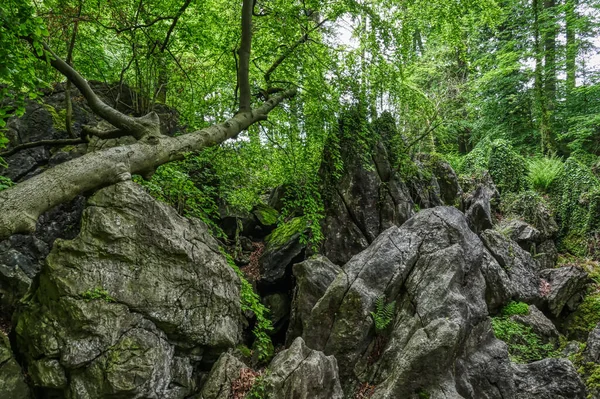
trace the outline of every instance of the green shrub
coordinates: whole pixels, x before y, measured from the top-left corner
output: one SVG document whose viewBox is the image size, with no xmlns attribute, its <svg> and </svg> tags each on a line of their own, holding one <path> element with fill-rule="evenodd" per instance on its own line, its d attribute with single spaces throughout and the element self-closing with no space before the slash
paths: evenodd
<svg viewBox="0 0 600 399">
<path fill-rule="evenodd" d="M 550 190 L 560 223 L 560 235 L 559 248 L 579 256 L 586 256 L 588 252 L 588 239 L 596 232 L 600 230 L 600 182 L 589 168 L 571 156 L 565 163 L 562 171 Z"/>
<path fill-rule="evenodd" d="M 556 225 L 550 226 L 548 222 L 552 217 L 552 211 L 550 205 L 542 195 L 532 190 L 527 190 L 519 193 L 511 193 L 504 195 L 500 206 L 502 213 L 506 216 L 512 216 L 525 221 L 539 230 L 550 235 L 556 232 Z M 553 233 L 549 230 L 553 228 Z"/>
<path fill-rule="evenodd" d="M 510 358 L 514 363 L 527 363 L 543 359 L 549 357 L 557 356 L 557 352 L 551 343 L 544 344 L 539 336 L 533 332 L 531 328 L 511 319 L 510 317 L 496 317 L 492 319 L 492 326 L 495 336 L 507 344 Z"/>
<path fill-rule="evenodd" d="M 490 174 L 499 191 L 503 194 L 507 192 L 519 192 L 526 188 L 527 184 L 526 178 L 527 172 L 527 167 L 524 158 L 515 152 L 509 142 L 500 139 L 492 142 L 488 167 Z"/>
<path fill-rule="evenodd" d="M 508 141 L 501 139 L 494 140 L 484 139 L 478 143 L 472 151 L 464 157 L 464 161 L 460 171 L 463 173 L 473 174 L 484 170 L 488 170 L 494 182 L 502 194 L 509 192 L 518 192 L 526 188 L 527 184 L 527 167 L 524 158 L 515 152 L 512 146 Z"/>
<path fill-rule="evenodd" d="M 144 187 L 148 193 L 155 198 L 172 206 L 181 214 L 187 217 L 194 217 L 200 219 L 208 225 L 215 236 L 224 237 L 225 235 L 215 222 L 219 215 L 217 200 L 217 191 L 216 182 L 210 181 L 214 178 L 208 169 L 201 165 L 196 165 L 193 158 L 185 161 L 169 163 L 158 168 L 150 180 L 146 181 L 139 176 L 134 176 L 134 181 Z M 192 173 L 195 179 L 191 178 Z"/>
<path fill-rule="evenodd" d="M 553 183 L 560 174 L 563 168 L 563 163 L 559 158 L 553 157 L 544 157 L 530 160 L 529 161 L 527 166 L 529 171 L 528 178 L 529 183 L 533 189 L 546 193 L 550 188 Z"/>
<path fill-rule="evenodd" d="M 228 263 L 234 270 L 240 279 L 241 283 L 240 300 L 241 308 L 243 312 L 252 312 L 256 318 L 256 322 L 254 326 L 253 333 L 255 339 L 253 347 L 258 353 L 257 359 L 261 362 L 266 363 L 271 359 L 274 353 L 274 348 L 270 337 L 268 333 L 273 330 L 272 322 L 267 318 L 269 311 L 261 302 L 260 298 L 253 288 L 251 283 L 245 277 L 243 273 L 235 263 L 232 257 L 221 248 L 221 252 L 225 256 Z"/>
<path fill-rule="evenodd" d="M 525 315 L 529 314 L 529 305 L 525 303 L 521 302 L 515 302 L 513 301 L 508 304 L 501 310 L 501 314 L 504 316 L 521 315 Z"/>
</svg>

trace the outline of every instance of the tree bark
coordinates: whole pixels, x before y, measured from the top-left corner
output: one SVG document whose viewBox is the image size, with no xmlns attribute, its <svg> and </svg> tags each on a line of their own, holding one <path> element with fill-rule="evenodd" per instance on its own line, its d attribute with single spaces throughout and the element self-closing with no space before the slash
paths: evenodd
<svg viewBox="0 0 600 399">
<path fill-rule="evenodd" d="M 132 144 L 89 153 L 79 158 L 63 163 L 10 188 L 0 192 L 0 239 L 4 239 L 15 233 L 30 233 L 35 231 L 37 220 L 42 213 L 60 204 L 71 200 L 80 194 L 92 191 L 130 178 L 132 174 L 149 174 L 162 164 L 183 158 L 186 153 L 197 151 L 235 137 L 241 132 L 257 121 L 266 120 L 268 113 L 284 100 L 295 95 L 296 90 L 292 89 L 273 97 L 258 108 L 245 112 L 241 112 L 223 123 L 198 131 L 175 137 L 157 136 Z"/>
<path fill-rule="evenodd" d="M 240 92 L 239 103 L 239 112 L 245 112 L 251 110 L 251 92 L 249 80 L 249 71 L 252 35 L 252 19 L 254 4 L 254 0 L 244 0 L 242 8 L 241 39 L 241 43 L 238 52 L 239 58 L 238 83 Z"/>
<path fill-rule="evenodd" d="M 576 57 L 578 52 L 578 48 L 576 40 L 576 31 L 575 27 L 577 18 L 575 12 L 576 4 L 576 0 L 567 0 L 565 4 L 566 32 L 566 93 L 567 107 L 571 110 L 572 102 L 572 93 L 576 85 Z"/>
</svg>

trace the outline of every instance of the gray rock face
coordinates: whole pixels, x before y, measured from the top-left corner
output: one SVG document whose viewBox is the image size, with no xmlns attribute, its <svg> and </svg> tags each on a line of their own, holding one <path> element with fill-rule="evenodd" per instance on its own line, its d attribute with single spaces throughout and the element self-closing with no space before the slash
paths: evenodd
<svg viewBox="0 0 600 399">
<path fill-rule="evenodd" d="M 285 326 L 287 321 L 289 321 L 290 313 L 290 299 L 287 293 L 278 292 L 278 293 L 271 294 L 264 297 L 262 302 L 270 310 L 269 316 L 274 328 L 271 334 L 275 334 L 280 331 Z"/>
<path fill-rule="evenodd" d="M 293 266 L 293 273 L 296 279 L 296 286 L 293 299 L 289 326 L 286 338 L 286 345 L 289 346 L 297 337 L 302 336 L 305 326 L 313 308 L 318 301 L 325 293 L 328 287 L 331 283 L 342 270 L 340 267 L 332 263 L 325 256 L 317 255 L 315 257 Z"/>
<path fill-rule="evenodd" d="M 585 350 L 583 354 L 586 362 L 600 363 L 600 323 L 589 333 Z"/>
<path fill-rule="evenodd" d="M 515 219 L 513 219 L 502 225 L 502 229 L 508 232 L 510 239 L 516 242 L 525 250 L 529 252 L 535 249 L 537 244 L 540 243 L 543 238 L 541 232 L 534 227 L 523 221 Z"/>
<path fill-rule="evenodd" d="M 540 265 L 539 269 L 549 269 L 555 267 L 558 259 L 558 251 L 555 245 L 553 240 L 546 240 L 537 246 L 535 259 L 538 263 Z"/>
<path fill-rule="evenodd" d="M 564 309 L 570 312 L 574 311 L 579 302 L 581 301 L 584 290 L 589 281 L 588 275 L 583 269 L 573 266 L 567 266 L 554 269 L 548 269 L 541 271 L 540 276 L 545 284 L 549 285 L 549 290 L 544 297 L 546 303 L 551 314 L 557 317 L 562 313 Z"/>
<path fill-rule="evenodd" d="M 8 239 L 0 242 L 0 305 L 12 308 L 25 293 L 29 287 L 33 278 L 39 273 L 44 260 L 49 253 L 55 240 L 59 238 L 72 239 L 79 233 L 79 225 L 85 201 L 84 197 L 80 196 L 68 203 L 60 205 L 41 215 L 36 226 L 36 232 L 32 235 L 13 235 Z"/>
<path fill-rule="evenodd" d="M 413 215 L 413 205 L 408 186 L 401 181 L 391 167 L 386 149 L 381 142 L 374 147 L 373 164 L 371 168 L 364 167 L 362 158 L 356 154 L 343 153 L 344 165 L 344 174 L 327 190 L 332 193 L 325 198 L 326 215 L 321 225 L 325 239 L 322 245 L 322 253 L 330 259 L 334 264 L 344 264 L 355 254 L 366 248 L 381 232 L 393 225 L 400 225 Z"/>
<path fill-rule="evenodd" d="M 321 352 L 313 350 L 307 347 L 301 338 L 297 338 L 288 349 L 281 352 L 274 358 L 269 367 L 269 372 L 265 379 L 267 397 L 282 399 L 344 399 L 339 379 L 336 359 L 332 356 L 326 356 Z"/>
<path fill-rule="evenodd" d="M 503 270 L 494 270 L 492 265 L 490 269 L 490 274 L 495 282 L 492 290 L 496 290 L 508 293 L 512 299 L 529 303 L 540 303 L 540 281 L 537 275 L 539 266 L 528 252 L 519 247 L 516 243 L 494 230 L 486 230 L 480 236 L 485 246 Z"/>
<path fill-rule="evenodd" d="M 529 305 L 529 313 L 526 315 L 515 315 L 510 318 L 524 325 L 532 328 L 532 331 L 542 338 L 544 343 L 552 342 L 554 343 L 558 342 L 559 337 L 559 333 L 555 326 L 538 308 L 533 305 Z"/>
<path fill-rule="evenodd" d="M 412 397 L 421 392 L 427 392 L 436 397 L 444 392 L 451 397 L 459 397 L 457 385 L 463 391 L 475 390 L 485 393 L 478 397 L 502 398 L 496 387 L 482 386 L 478 383 L 486 375 L 466 365 L 488 363 L 497 373 L 498 385 L 505 386 L 509 395 L 511 387 L 508 358 L 504 346 L 492 336 L 485 300 L 485 281 L 481 271 L 485 248 L 476 235 L 470 230 L 462 213 L 451 207 L 438 207 L 420 212 L 401 227 L 392 227 L 379 236 L 370 247 L 350 260 L 314 307 L 304 329 L 303 338 L 313 348 L 336 356 L 342 381 L 368 380 L 377 386 L 373 398 Z M 397 312 L 387 344 L 379 357 L 373 356 L 374 342 L 373 322 L 370 314 L 378 297 L 385 296 L 387 301 L 396 301 Z"/>
<path fill-rule="evenodd" d="M 540 361 L 522 365 L 513 365 L 515 379 L 515 383 L 517 391 L 516 399 L 584 399 L 586 395 L 585 387 L 575 369 L 570 361 L 565 359 L 545 359 Z"/>
<path fill-rule="evenodd" d="M 475 188 L 472 192 L 465 196 L 464 202 L 466 219 L 470 227 L 474 232 L 479 233 L 487 229 L 491 229 L 494 222 L 492 211 L 492 204 L 499 199 L 500 195 L 490 176 L 486 174 L 483 180 L 477 183 Z"/>
<path fill-rule="evenodd" d="M 274 243 L 268 243 L 259 261 L 260 275 L 261 275 L 260 284 L 267 290 L 287 288 L 290 284 L 291 268 L 295 261 L 300 261 L 306 245 L 300 242 L 300 232 L 292 235 L 282 243 L 272 244 Z"/>
<path fill-rule="evenodd" d="M 24 380 L 24 376 L 20 367 L 14 359 L 10 344 L 8 338 L 0 331 L 0 398 L 21 399 L 27 399 L 31 398 L 29 389 Z"/>
<path fill-rule="evenodd" d="M 59 389 L 69 398 L 97 398 L 113 395 L 125 398 L 183 398 L 191 388 L 181 389 L 192 368 L 190 361 L 212 362 L 222 351 L 238 343 L 241 333 L 241 311 L 239 305 L 239 280 L 220 253 L 216 242 L 201 222 L 180 217 L 173 209 L 154 200 L 133 182 L 124 182 L 101 190 L 88 200 L 88 206 L 83 213 L 81 233 L 71 241 L 57 240 L 43 268 L 38 285 L 17 318 L 16 332 L 20 350 L 28 361 L 30 374 L 36 386 L 43 389 Z M 176 347 L 180 357 L 174 355 Z"/>
<path fill-rule="evenodd" d="M 213 366 L 204 386 L 203 387 L 198 399 L 221 399 L 230 398 L 232 382 L 239 378 L 241 370 L 247 366 L 234 356 L 228 353 L 223 353 L 218 360 Z"/>
</svg>

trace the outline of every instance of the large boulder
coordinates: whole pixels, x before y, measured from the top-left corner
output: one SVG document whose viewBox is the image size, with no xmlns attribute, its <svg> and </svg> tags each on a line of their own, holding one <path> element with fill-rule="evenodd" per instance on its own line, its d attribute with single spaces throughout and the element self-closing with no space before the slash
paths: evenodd
<svg viewBox="0 0 600 399">
<path fill-rule="evenodd" d="M 232 393 L 232 383 L 240 377 L 240 372 L 247 366 L 230 353 L 223 353 L 218 360 L 213 366 L 197 399 L 221 399 L 230 398 Z"/>
<path fill-rule="evenodd" d="M 27 362 L 29 374 L 35 386 L 42 391 L 62 392 L 68 398 L 98 398 L 111 395 L 120 397 L 183 398 L 194 386 L 184 387 L 194 363 L 212 363 L 222 351 L 237 344 L 241 335 L 242 317 L 239 302 L 239 279 L 219 251 L 219 247 L 202 222 L 181 217 L 171 208 L 154 200 L 134 182 L 124 182 L 101 190 L 88 200 L 88 205 L 83 214 L 80 234 L 73 240 L 57 240 L 42 270 L 38 283 L 17 315 L 16 333 L 20 351 Z"/>
<path fill-rule="evenodd" d="M 303 332 L 304 341 L 313 348 L 335 356 L 338 361 L 341 377 L 347 387 L 354 381 L 368 381 L 377 386 L 373 398 L 412 397 L 424 392 L 436 397 L 444 392 L 451 397 L 460 397 L 458 391 L 476 390 L 483 397 L 494 398 L 511 397 L 511 375 L 505 346 L 494 338 L 491 330 L 485 298 L 485 282 L 481 269 L 485 250 L 480 240 L 469 228 L 463 214 L 453 207 L 438 207 L 420 212 L 400 227 L 391 227 L 378 237 L 368 249 L 355 256 L 349 261 L 312 310 Z M 396 313 L 393 317 L 387 343 L 381 348 L 381 339 L 376 339 L 373 320 L 370 313 L 375 310 L 375 303 L 380 297 L 396 303 Z M 481 385 L 485 372 L 467 366 L 489 364 L 496 373 L 496 384 Z M 504 393 L 499 392 L 495 385 L 506 387 Z"/>
<path fill-rule="evenodd" d="M 340 383 L 336 359 L 332 356 L 326 356 L 321 352 L 308 348 L 301 338 L 297 338 L 288 349 L 281 352 L 273 359 L 269 367 L 269 371 L 265 379 L 266 397 L 281 399 L 344 399 Z"/>
<path fill-rule="evenodd" d="M 4 333 L 0 331 L 0 398 L 15 399 L 27 399 L 31 398 L 29 388 L 25 382 L 24 375 L 20 367 L 14 358 L 8 338 Z"/>
<path fill-rule="evenodd" d="M 313 308 L 318 301 L 325 293 L 331 283 L 342 270 L 340 267 L 334 264 L 325 257 L 321 255 L 317 255 L 309 259 L 293 266 L 293 273 L 296 280 L 290 318 L 290 322 L 286 338 L 286 343 L 289 347 L 297 337 L 302 336 L 304 329 Z"/>
<path fill-rule="evenodd" d="M 539 266 L 528 252 L 524 250 L 516 243 L 495 230 L 485 230 L 480 236 L 483 243 L 500 266 L 503 271 L 493 271 L 495 284 L 493 289 L 497 289 L 501 292 L 506 292 L 510 293 L 510 297 L 515 300 L 535 304 L 540 303 L 540 281 L 538 276 Z"/>
<path fill-rule="evenodd" d="M 589 282 L 588 274 L 582 269 L 576 266 L 567 266 L 554 269 L 548 269 L 541 271 L 540 275 L 543 280 L 543 284 L 548 287 L 546 292 L 544 292 L 544 299 L 550 312 L 554 317 L 558 317 L 565 309 L 569 312 L 574 311 L 579 303 L 582 299 L 585 292 L 585 288 Z"/>
<path fill-rule="evenodd" d="M 591 362 L 595 363 L 600 364 L 600 323 L 589 333 L 585 349 L 583 354 L 585 362 Z"/>
<path fill-rule="evenodd" d="M 543 360 L 527 364 L 513 365 L 515 379 L 515 383 L 517 391 L 516 399 L 582 399 L 586 398 L 586 392 L 585 387 L 573 365 L 569 360 L 563 359 L 543 359 Z"/>
</svg>

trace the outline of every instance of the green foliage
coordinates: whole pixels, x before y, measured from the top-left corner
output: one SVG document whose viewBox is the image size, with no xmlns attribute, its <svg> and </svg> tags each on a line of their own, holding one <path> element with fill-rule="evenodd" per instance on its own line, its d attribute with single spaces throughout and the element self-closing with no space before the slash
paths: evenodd
<svg viewBox="0 0 600 399">
<path fill-rule="evenodd" d="M 527 169 L 525 161 L 522 157 L 515 152 L 510 143 L 504 140 L 495 140 L 491 145 L 490 156 L 488 165 L 488 169 L 493 180 L 501 193 L 512 192 L 519 192 L 526 187 L 526 183 Z"/>
<path fill-rule="evenodd" d="M 600 182 L 590 169 L 571 156 L 565 163 L 562 171 L 552 188 L 552 195 L 560 222 L 560 248 L 580 256 L 584 256 L 588 254 L 587 240 L 592 234 L 600 229 Z"/>
<path fill-rule="evenodd" d="M 559 158 L 553 157 L 548 157 L 534 158 L 528 162 L 528 170 L 529 168 L 528 180 L 532 188 L 543 193 L 548 193 L 549 190 L 553 183 L 561 173 L 563 168 L 563 163 Z"/>
<path fill-rule="evenodd" d="M 92 289 L 89 289 L 81 294 L 81 297 L 87 301 L 96 300 L 103 300 L 107 302 L 115 302 L 115 299 L 110 295 L 108 291 L 101 287 L 96 287 Z"/>
<path fill-rule="evenodd" d="M 501 311 L 501 315 L 504 316 L 521 315 L 525 315 L 529 314 L 529 305 L 525 303 L 521 302 L 516 302 L 512 301 L 506 305 Z"/>
<path fill-rule="evenodd" d="M 513 216 L 523 220 L 535 227 L 539 230 L 544 231 L 547 224 L 547 220 L 552 216 L 551 208 L 545 198 L 537 192 L 531 190 L 527 190 L 520 193 L 510 193 L 504 196 L 501 203 L 501 211 L 507 216 Z"/>
<path fill-rule="evenodd" d="M 539 336 L 533 332 L 531 328 L 511 319 L 510 317 L 496 317 L 492 319 L 492 326 L 495 336 L 499 339 L 507 343 L 510 359 L 516 363 L 528 363 L 557 355 L 553 345 L 549 343 L 544 344 Z"/>
<path fill-rule="evenodd" d="M 138 176 L 134 176 L 134 181 L 142 186 L 155 198 L 172 206 L 181 214 L 187 217 L 195 217 L 205 222 L 216 236 L 223 237 L 223 233 L 215 221 L 219 216 L 217 198 L 218 183 L 211 168 L 200 159 L 196 157 L 191 157 L 184 161 L 171 163 L 159 167 L 151 179 L 147 181 Z"/>
<path fill-rule="evenodd" d="M 395 311 L 395 301 L 386 304 L 386 299 L 384 295 L 376 299 L 375 305 L 376 311 L 370 313 L 375 325 L 375 329 L 377 333 L 379 333 L 386 329 L 389 324 L 393 320 Z"/>
<path fill-rule="evenodd" d="M 0 191 L 4 190 L 14 185 L 14 184 L 9 178 L 2 176 L 0 176 Z"/>
<path fill-rule="evenodd" d="M 261 375 L 257 376 L 253 385 L 250 391 L 246 394 L 245 399 L 267 399 L 266 392 L 268 387 L 267 385 L 266 378 L 268 374 L 268 370 L 265 370 Z"/>
<path fill-rule="evenodd" d="M 299 234 L 303 234 L 306 230 L 307 226 L 306 221 L 304 217 L 295 217 L 289 221 L 284 223 L 280 225 L 270 234 L 266 237 L 265 241 L 271 246 L 280 246 L 286 244 L 294 235 Z"/>
<path fill-rule="evenodd" d="M 526 163 L 523 157 L 516 153 L 512 146 L 508 141 L 501 139 L 491 141 L 486 139 L 479 142 L 475 148 L 470 153 L 465 156 L 463 165 L 460 171 L 471 174 L 478 171 L 488 170 L 494 182 L 502 194 L 519 192 L 526 188 L 527 184 L 526 178 L 527 174 L 527 170 Z"/>
<path fill-rule="evenodd" d="M 592 282 L 588 287 L 583 299 L 574 312 L 570 314 L 565 322 L 566 335 L 572 339 L 586 340 L 589 332 L 593 330 L 600 321 L 600 270 L 597 265 L 591 264 L 595 271 L 590 274 Z"/>
<path fill-rule="evenodd" d="M 255 341 L 253 345 L 258 354 L 257 358 L 261 363 L 265 363 L 269 361 L 273 355 L 274 349 L 271 339 L 268 333 L 273 330 L 272 322 L 267 318 L 269 311 L 261 302 L 260 298 L 253 288 L 251 283 L 247 280 L 242 272 L 236 264 L 231 256 L 221 249 L 222 254 L 226 257 L 228 263 L 234 270 L 240 279 L 241 283 L 240 300 L 241 308 L 243 312 L 251 312 L 255 315 L 256 319 L 253 331 L 255 337 Z"/>
</svg>

